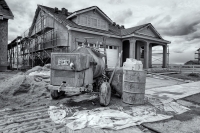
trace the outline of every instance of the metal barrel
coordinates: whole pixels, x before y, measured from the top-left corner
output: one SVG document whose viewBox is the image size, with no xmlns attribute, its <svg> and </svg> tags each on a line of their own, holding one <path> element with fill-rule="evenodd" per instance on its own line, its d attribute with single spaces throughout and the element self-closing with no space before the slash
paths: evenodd
<svg viewBox="0 0 200 133">
<path fill-rule="evenodd" d="M 144 104 L 145 91 L 146 77 L 146 72 L 144 71 L 139 71 L 127 70 L 123 70 L 123 92 L 122 99 L 123 97 L 123 102 L 129 104 Z"/>
</svg>

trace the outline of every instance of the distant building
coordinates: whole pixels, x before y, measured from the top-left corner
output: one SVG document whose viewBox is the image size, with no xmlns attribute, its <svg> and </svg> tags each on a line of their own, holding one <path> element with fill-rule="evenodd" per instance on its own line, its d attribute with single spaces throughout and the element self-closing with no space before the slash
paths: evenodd
<svg viewBox="0 0 200 133">
<path fill-rule="evenodd" d="M 199 50 L 198 48 L 196 52 L 195 50 L 195 59 L 193 60 L 188 61 L 184 64 L 187 65 L 200 65 L 200 47 Z"/>
<path fill-rule="evenodd" d="M 200 63 L 200 48 L 196 50 L 198 51 L 195 52 L 195 59 L 197 59 L 199 65 Z"/>
<path fill-rule="evenodd" d="M 197 60 L 189 60 L 191 61 L 187 61 L 184 65 L 198 65 L 199 64 Z"/>
<path fill-rule="evenodd" d="M 7 60 L 7 52 L 8 36 L 8 19 L 13 19 L 14 17 L 6 2 L 4 1 L 6 0 L 0 0 L 0 71 L 4 71 L 7 70 L 8 63 Z"/>
<path fill-rule="evenodd" d="M 110 19 L 101 9 L 96 6 L 94 6 L 72 12 L 70 12 L 64 8 L 61 9 L 38 5 L 35 14 L 32 24 L 30 28 L 22 37 L 21 41 L 14 41 L 8 45 L 10 65 L 12 69 L 16 61 L 18 67 L 18 60 L 15 60 L 13 52 L 16 46 L 21 45 L 16 49 L 20 54 L 23 63 L 33 67 L 37 65 L 43 65 L 50 62 L 51 58 L 51 52 L 70 52 L 76 49 L 80 45 L 86 44 L 91 47 L 100 47 L 100 49 L 103 49 L 103 37 L 106 37 L 106 48 L 108 63 L 108 67 L 112 67 L 116 64 L 118 57 L 119 53 L 123 50 L 121 64 L 126 61 L 126 58 L 134 58 L 143 62 L 143 66 L 147 69 L 152 66 L 152 47 L 157 46 L 163 46 L 163 67 L 167 67 L 167 45 L 171 42 L 164 40 L 151 23 L 149 23 L 129 28 L 126 28 L 122 25 L 117 24 Z M 87 40 L 88 43 L 83 43 L 85 42 L 85 38 L 89 38 Z M 22 52 L 17 50 L 23 50 Z"/>
</svg>

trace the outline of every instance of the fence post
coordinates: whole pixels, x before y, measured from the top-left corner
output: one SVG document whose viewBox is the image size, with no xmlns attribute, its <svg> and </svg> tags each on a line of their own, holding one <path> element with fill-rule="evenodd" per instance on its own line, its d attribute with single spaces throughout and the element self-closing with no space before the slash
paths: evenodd
<svg viewBox="0 0 200 133">
<path fill-rule="evenodd" d="M 178 73 L 182 73 L 181 66 L 180 64 L 179 70 L 180 72 Z"/>
<path fill-rule="evenodd" d="M 193 69 L 192 73 L 194 73 L 194 66 L 193 64 Z"/>
</svg>

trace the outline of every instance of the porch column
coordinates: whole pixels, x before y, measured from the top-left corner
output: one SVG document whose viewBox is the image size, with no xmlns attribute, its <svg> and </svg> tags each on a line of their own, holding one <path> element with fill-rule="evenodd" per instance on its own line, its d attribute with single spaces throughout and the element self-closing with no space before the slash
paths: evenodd
<svg viewBox="0 0 200 133">
<path fill-rule="evenodd" d="M 167 44 L 163 45 L 163 68 L 166 68 L 167 66 Z"/>
<path fill-rule="evenodd" d="M 144 47 L 144 69 L 148 69 L 149 67 L 149 42 L 146 42 L 146 43 Z"/>
<path fill-rule="evenodd" d="M 149 44 L 149 66 L 151 69 L 152 65 L 152 49 L 153 45 L 151 44 Z"/>
<path fill-rule="evenodd" d="M 131 39 L 129 40 L 130 44 L 130 48 L 129 55 L 130 58 L 134 58 L 135 60 L 135 47 L 136 43 L 135 45 L 136 41 L 135 39 Z"/>
<path fill-rule="evenodd" d="M 137 41 L 136 46 L 136 59 L 139 60 L 140 60 L 141 52 L 140 51 L 141 47 L 139 43 Z"/>
</svg>

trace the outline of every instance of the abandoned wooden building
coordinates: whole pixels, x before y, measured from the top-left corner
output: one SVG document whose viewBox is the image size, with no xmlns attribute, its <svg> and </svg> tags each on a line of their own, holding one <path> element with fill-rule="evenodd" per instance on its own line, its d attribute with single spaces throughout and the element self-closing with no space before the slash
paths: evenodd
<svg viewBox="0 0 200 133">
<path fill-rule="evenodd" d="M 51 52 L 70 52 L 76 49 L 79 45 L 86 44 L 85 41 L 87 41 L 87 45 L 91 47 L 99 47 L 100 51 L 106 43 L 106 50 L 108 61 L 108 67 L 112 67 L 116 64 L 118 55 L 122 49 L 123 53 L 121 64 L 125 62 L 126 58 L 134 58 L 142 61 L 145 69 L 152 67 L 152 47 L 157 46 L 163 46 L 163 55 L 162 66 L 165 67 L 167 66 L 167 45 L 171 42 L 164 40 L 161 36 L 156 30 L 151 23 L 146 24 L 133 27 L 126 29 L 122 24 L 121 26 L 112 21 L 101 9 L 96 6 L 90 7 L 73 12 L 69 12 L 67 9 L 63 8 L 60 10 L 57 8 L 52 8 L 40 5 L 38 5 L 35 14 L 34 19 L 30 28 L 23 35 L 18 37 L 14 40 L 8 45 L 8 55 L 11 69 L 14 64 L 20 62 L 18 58 L 19 56 L 23 66 L 28 66 L 43 65 L 50 62 Z M 17 57 L 16 59 L 15 53 L 17 53 Z"/>
<path fill-rule="evenodd" d="M 8 35 L 8 21 L 9 19 L 13 19 L 14 17 L 10 9 L 5 1 L 6 0 L 0 0 L 0 71 L 4 71 L 6 70 L 8 65 L 7 58 L 7 51 Z"/>
</svg>

